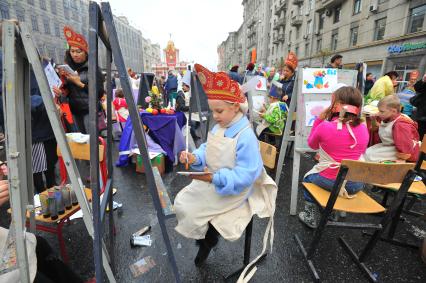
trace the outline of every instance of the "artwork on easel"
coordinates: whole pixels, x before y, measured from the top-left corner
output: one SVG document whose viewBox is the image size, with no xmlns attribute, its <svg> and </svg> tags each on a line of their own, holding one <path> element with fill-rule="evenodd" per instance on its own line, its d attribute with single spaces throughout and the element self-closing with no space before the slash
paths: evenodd
<svg viewBox="0 0 426 283">
<path fill-rule="evenodd" d="M 330 106 L 331 102 L 329 101 L 308 101 L 310 102 L 305 102 L 306 122 L 306 126 L 313 126 L 314 122 L 322 112 Z"/>
<path fill-rule="evenodd" d="M 310 68 L 305 68 L 307 69 L 303 69 L 303 80 L 302 93 L 306 94 L 325 93 L 330 93 L 334 86 L 338 83 L 337 74 L 337 69 Z"/>
</svg>

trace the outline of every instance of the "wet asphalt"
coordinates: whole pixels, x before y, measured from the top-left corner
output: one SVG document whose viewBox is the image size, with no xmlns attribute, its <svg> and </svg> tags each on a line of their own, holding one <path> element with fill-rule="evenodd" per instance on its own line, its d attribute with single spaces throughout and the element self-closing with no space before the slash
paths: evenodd
<svg viewBox="0 0 426 283">
<path fill-rule="evenodd" d="M 151 197 L 146 187 L 144 174 L 136 173 L 134 164 L 124 168 L 114 168 L 114 186 L 119 190 L 113 199 L 124 205 L 113 213 L 116 231 L 113 248 L 115 277 L 118 282 L 173 282 L 174 279 Z M 260 264 L 251 282 L 312 282 L 311 276 L 295 241 L 294 234 L 298 234 L 307 247 L 314 232 L 300 223 L 297 216 L 289 216 L 290 193 L 292 170 L 292 161 L 288 159 L 284 168 L 279 187 L 275 217 L 275 236 L 273 249 Z M 176 219 L 172 218 L 166 221 L 166 225 L 178 266 L 182 282 L 224 282 L 223 277 L 241 266 L 243 257 L 244 237 L 235 242 L 228 242 L 221 239 L 203 266 L 197 269 L 193 262 L 197 249 L 194 241 L 183 237 L 175 232 Z M 344 251 L 336 239 L 341 235 L 359 252 L 365 245 L 367 238 L 358 230 L 326 229 L 324 233 L 313 261 L 323 282 L 369 282 Z M 379 241 L 366 263 L 376 274 L 380 282 L 426 282 L 426 264 L 422 262 L 419 250 L 395 246 Z M 70 267 L 85 280 L 94 277 L 92 242 L 87 232 L 82 219 L 77 219 L 64 226 L 64 236 L 70 261 Z M 408 215 L 404 215 L 405 220 L 400 222 L 396 235 L 399 239 L 420 245 L 426 229 L 425 220 Z M 164 176 L 163 181 L 173 201 L 176 194 L 190 182 L 187 177 L 174 174 L 182 168 L 178 167 Z M 130 235 L 146 225 L 152 226 L 150 236 L 153 241 L 151 247 L 130 247 Z M 263 234 L 268 220 L 255 218 L 253 230 L 252 247 L 252 258 L 261 251 Z M 141 259 L 150 256 L 156 265 L 138 277 L 133 276 L 129 266 Z M 373 222 L 378 223 L 381 217 L 366 215 L 347 215 L 347 221 Z M 301 176 L 312 167 L 313 161 L 309 155 L 302 157 Z M 48 240 L 52 247 L 59 252 L 56 236 L 45 232 L 36 232 Z M 7 228 L 10 218 L 6 212 L 7 204 L 0 211 L 0 225 Z M 415 204 L 414 209 L 421 212 L 426 212 L 426 202 Z M 104 227 L 105 241 L 109 244 L 108 219 Z M 302 196 L 299 192 L 298 210 L 302 209 L 303 203 Z M 381 199 L 381 193 L 372 193 L 377 200 Z M 230 282 L 235 282 L 237 278 L 233 278 Z"/>
</svg>

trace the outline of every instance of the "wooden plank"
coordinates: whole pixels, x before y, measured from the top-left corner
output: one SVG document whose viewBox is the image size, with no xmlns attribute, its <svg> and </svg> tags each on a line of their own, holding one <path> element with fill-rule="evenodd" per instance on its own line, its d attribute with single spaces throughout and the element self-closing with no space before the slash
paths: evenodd
<svg viewBox="0 0 426 283">
<path fill-rule="evenodd" d="M 350 160 L 342 160 L 341 165 L 349 168 L 346 180 L 357 182 L 370 183 L 368 184 L 377 183 L 401 183 L 409 170 L 414 169 L 415 165 L 414 163 L 395 163 L 391 164 L 377 163 L 366 162 Z"/>
<path fill-rule="evenodd" d="M 424 195 L 426 195 L 426 188 L 425 184 L 421 181 L 415 181 L 417 182 L 413 182 L 409 189 L 409 193 Z M 381 188 L 388 189 L 395 191 L 398 191 L 401 185 L 401 183 L 389 183 L 387 184 L 371 184 L 373 185 Z"/>
<path fill-rule="evenodd" d="M 335 204 L 333 208 L 334 210 L 350 212 L 351 213 L 377 213 L 384 212 L 385 208 L 378 203 L 364 192 L 361 191 L 356 194 L 354 198 L 349 199 L 341 197 L 338 197 Z M 322 207 L 326 206 L 330 196 L 330 192 L 312 183 L 302 183 L 303 185 Z"/>
<path fill-rule="evenodd" d="M 66 209 L 64 214 L 60 215 L 59 213 L 57 219 L 53 220 L 49 217 L 48 218 L 44 218 L 42 214 L 35 214 L 35 220 L 41 222 L 45 223 L 56 224 L 60 221 L 64 219 L 68 218 L 81 209 L 79 204 L 77 205 L 73 205 L 71 209 Z M 89 202 L 92 200 L 92 196 L 91 189 L 87 188 L 83 189 L 85 190 L 86 197 Z M 36 212 L 41 211 L 41 207 L 39 207 L 35 209 Z M 47 190 L 43 192 L 40 194 L 47 195 Z M 11 210 L 10 208 L 6 211 L 10 214 L 11 214 Z M 27 218 L 29 219 L 30 214 L 27 211 Z"/>
</svg>

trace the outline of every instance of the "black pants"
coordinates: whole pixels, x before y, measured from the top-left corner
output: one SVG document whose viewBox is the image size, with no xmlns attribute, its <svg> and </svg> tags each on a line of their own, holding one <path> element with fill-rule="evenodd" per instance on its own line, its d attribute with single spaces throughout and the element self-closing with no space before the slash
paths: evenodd
<svg viewBox="0 0 426 283">
<path fill-rule="evenodd" d="M 47 170 L 43 172 L 36 173 L 33 174 L 33 180 L 35 189 L 37 193 L 43 192 L 46 188 L 50 188 L 56 185 L 55 168 L 56 164 L 58 160 L 57 151 L 57 143 L 55 139 L 51 139 L 43 142 L 44 147 L 46 156 Z M 44 182 L 43 177 L 43 173 L 45 177 L 46 182 Z"/>
<path fill-rule="evenodd" d="M 426 133 L 426 121 L 417 121 L 418 125 L 418 129 L 420 141 L 422 141 L 424 136 Z"/>
<path fill-rule="evenodd" d="M 47 241 L 43 237 L 36 236 L 37 240 L 36 250 L 37 264 L 37 273 L 35 278 L 34 283 L 48 283 L 52 282 L 71 283 L 79 283 L 84 281 L 76 274 L 64 263 L 56 257 Z"/>
</svg>

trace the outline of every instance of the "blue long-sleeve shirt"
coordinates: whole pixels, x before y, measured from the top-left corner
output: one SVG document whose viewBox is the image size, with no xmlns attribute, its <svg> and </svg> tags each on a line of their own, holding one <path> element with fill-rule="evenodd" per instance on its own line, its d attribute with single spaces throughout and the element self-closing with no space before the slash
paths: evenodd
<svg viewBox="0 0 426 283">
<path fill-rule="evenodd" d="M 214 173 L 212 182 L 215 186 L 217 193 L 221 195 L 238 195 L 245 189 L 251 187 L 260 175 L 263 169 L 263 163 L 259 149 L 258 141 L 254 133 L 250 128 L 242 132 L 238 139 L 236 147 L 235 167 L 231 169 L 229 168 L 222 168 Z M 205 143 L 192 153 L 196 156 L 196 160 L 191 167 L 195 170 L 202 171 L 206 166 L 206 143 Z M 249 121 L 246 117 L 242 117 L 238 122 L 227 129 L 224 134 L 227 138 L 233 138 L 243 129 L 249 125 Z M 218 124 L 212 129 L 212 133 L 217 132 Z"/>
</svg>

